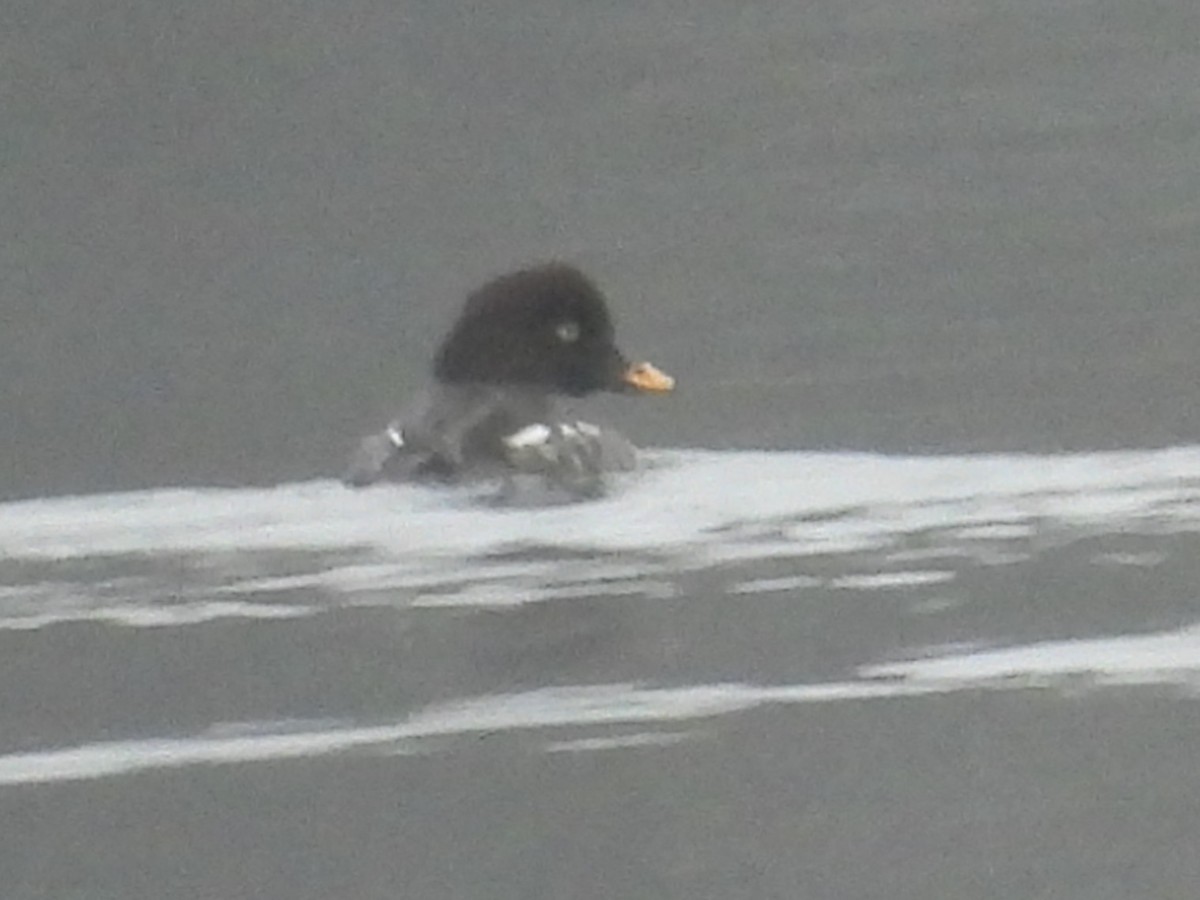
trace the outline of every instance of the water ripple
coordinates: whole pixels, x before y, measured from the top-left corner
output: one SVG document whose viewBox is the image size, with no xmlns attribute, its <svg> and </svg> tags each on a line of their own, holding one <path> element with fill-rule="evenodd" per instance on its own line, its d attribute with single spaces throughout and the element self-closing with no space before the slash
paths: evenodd
<svg viewBox="0 0 1200 900">
<path fill-rule="evenodd" d="M 1166 685 L 1194 690 L 1200 683 L 1200 624 L 1175 631 L 1146 635 L 1034 643 L 1010 648 L 961 652 L 910 661 L 862 666 L 851 680 L 805 684 L 758 685 L 732 682 L 666 688 L 629 683 L 550 687 L 516 693 L 487 695 L 431 706 L 397 722 L 365 724 L 333 721 L 228 723 L 191 736 L 103 742 L 0 756 L 0 786 L 101 778 L 158 769 L 328 756 L 354 750 L 391 755 L 444 751 L 446 738 L 528 732 L 539 735 L 532 748 L 540 752 L 581 751 L 670 744 L 689 738 L 678 727 L 744 712 L 763 706 L 878 701 L 970 691 L 1056 689 L 1074 692 L 1088 687 Z M 562 738 L 555 729 L 592 729 L 591 735 Z M 627 731 L 630 726 L 655 726 L 655 730 Z"/>
<path fill-rule="evenodd" d="M 0 628 L 32 628 L 68 620 L 100 620 L 131 626 L 197 623 L 221 616 L 285 617 L 341 605 L 504 606 L 608 592 L 670 597 L 683 574 L 753 561 L 779 560 L 787 570 L 731 589 L 750 593 L 821 580 L 812 570 L 821 558 L 840 557 L 839 584 L 860 589 L 899 589 L 951 580 L 955 571 L 933 559 L 1004 565 L 1027 558 L 1039 548 L 1094 533 L 1200 531 L 1200 447 L 1154 451 L 1086 454 L 907 457 L 832 453 L 660 452 L 649 466 L 599 501 L 534 510 L 496 508 L 475 493 L 395 486 L 356 492 L 322 481 L 260 489 L 165 490 L 85 497 L 50 498 L 0 505 Z"/>
</svg>

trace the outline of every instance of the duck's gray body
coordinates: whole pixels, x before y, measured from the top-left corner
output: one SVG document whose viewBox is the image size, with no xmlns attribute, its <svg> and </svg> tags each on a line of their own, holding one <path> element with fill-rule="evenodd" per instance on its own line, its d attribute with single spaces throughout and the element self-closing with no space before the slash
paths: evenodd
<svg viewBox="0 0 1200 900">
<path fill-rule="evenodd" d="M 412 407 L 382 430 L 363 439 L 352 456 L 343 479 L 350 485 L 362 486 L 381 480 L 417 481 L 422 480 L 458 481 L 521 474 L 536 474 L 559 486 L 591 492 L 606 473 L 630 471 L 637 466 L 636 449 L 622 434 L 562 415 L 557 400 L 541 389 L 491 385 L 434 385 L 421 393 Z"/>
<path fill-rule="evenodd" d="M 603 295 L 582 273 L 567 265 L 553 264 L 516 272 L 487 283 L 468 297 L 462 313 L 435 355 L 432 383 L 403 415 L 382 430 L 362 440 L 343 477 L 348 484 L 359 486 L 386 479 L 458 481 L 480 477 L 537 474 L 554 485 L 591 494 L 605 473 L 635 468 L 636 450 L 622 435 L 565 416 L 559 398 L 603 391 L 622 393 L 663 393 L 671 390 L 674 381 L 647 363 L 631 365 L 615 344 L 613 327 Z"/>
</svg>

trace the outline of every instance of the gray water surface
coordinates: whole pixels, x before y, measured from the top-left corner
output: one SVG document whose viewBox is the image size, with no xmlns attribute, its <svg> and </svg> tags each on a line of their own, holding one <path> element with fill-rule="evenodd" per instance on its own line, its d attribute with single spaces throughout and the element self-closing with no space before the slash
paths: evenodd
<svg viewBox="0 0 1200 900">
<path fill-rule="evenodd" d="M 1159 446 L 1200 441 L 1200 416 L 1187 398 L 1197 381 L 1200 159 L 1200 10 L 1186 0 L 1140 4 L 1102 0 L 1008 3 L 871 0 L 755 6 L 526 2 L 457 9 L 411 3 L 168 2 L 70 11 L 70 5 L 8 3 L 0 36 L 6 127 L 0 166 L 0 372 L 0 491 L 11 497 L 184 484 L 272 483 L 335 473 L 354 437 L 389 417 L 421 382 L 435 342 L 466 293 L 484 279 L 531 261 L 560 256 L 584 266 L 611 295 L 625 349 L 677 375 L 681 391 L 670 403 L 614 403 L 613 412 L 642 444 L 722 449 L 1049 450 Z"/>
<path fill-rule="evenodd" d="M 9 686 L 0 741 L 0 803 L 21 826 L 5 832 L 4 871 L 17 874 L 17 896 L 133 896 L 664 896 L 755 896 L 830 891 L 839 896 L 991 896 L 1043 883 L 1110 895 L 1183 896 L 1193 878 L 1195 693 L 1200 681 L 1200 604 L 1194 591 L 1196 535 L 1200 532 L 1200 449 L 1116 453 L 907 457 L 855 454 L 680 452 L 654 454 L 601 501 L 533 509 L 495 507 L 488 492 L 404 487 L 352 492 L 331 481 L 237 490 L 165 490 L 0 504 L 0 681 Z"/>
</svg>

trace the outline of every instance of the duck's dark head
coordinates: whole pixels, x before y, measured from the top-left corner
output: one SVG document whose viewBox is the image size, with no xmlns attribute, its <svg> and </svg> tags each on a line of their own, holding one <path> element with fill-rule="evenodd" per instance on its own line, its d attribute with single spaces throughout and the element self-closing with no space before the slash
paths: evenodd
<svg viewBox="0 0 1200 900">
<path fill-rule="evenodd" d="M 439 381 L 452 384 L 477 383 L 538 386 L 560 393 L 579 396 L 598 391 L 661 393 L 673 389 L 673 380 L 647 363 L 631 365 L 616 346 L 613 325 L 602 292 L 574 266 L 552 264 L 507 274 L 486 284 L 470 295 L 460 316 L 436 356 L 434 374 Z"/>
</svg>

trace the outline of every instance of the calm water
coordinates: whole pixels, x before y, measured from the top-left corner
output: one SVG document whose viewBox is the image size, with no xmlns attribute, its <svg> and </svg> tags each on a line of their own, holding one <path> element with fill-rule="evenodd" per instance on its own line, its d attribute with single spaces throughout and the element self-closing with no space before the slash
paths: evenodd
<svg viewBox="0 0 1200 900">
<path fill-rule="evenodd" d="M 1200 882 L 1200 564 L 1200 314 L 1200 105 L 1200 8 L 1194 2 L 858 0 L 768 6 L 525 2 L 459 8 L 372 0 L 118 3 L 95 9 L 15 1 L 0 19 L 0 705 L 0 898 L 16 900 L 520 898 L 1192 899 Z M 647 467 L 592 504 L 498 508 L 486 491 L 344 490 L 330 480 L 356 436 L 386 418 L 421 381 L 433 345 L 466 291 L 496 272 L 559 256 L 589 270 L 611 295 L 623 346 L 679 378 L 672 398 L 588 405 L 652 450 Z"/>
</svg>

